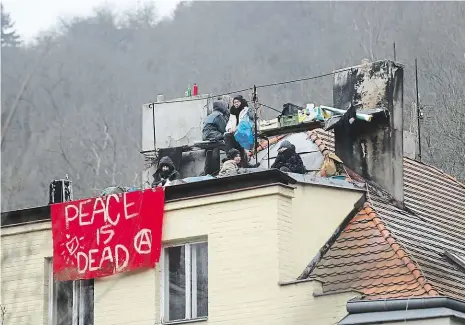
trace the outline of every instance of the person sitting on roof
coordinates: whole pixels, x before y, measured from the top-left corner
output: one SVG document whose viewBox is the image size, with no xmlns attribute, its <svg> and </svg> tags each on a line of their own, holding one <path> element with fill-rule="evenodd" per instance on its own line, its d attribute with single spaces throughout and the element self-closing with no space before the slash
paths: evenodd
<svg viewBox="0 0 465 325">
<path fill-rule="evenodd" d="M 158 164 L 156 172 L 153 175 L 154 180 L 151 187 L 164 186 L 175 180 L 181 179 L 180 173 L 176 170 L 173 161 L 167 156 L 163 156 L 160 160 Z"/>
<path fill-rule="evenodd" d="M 227 154 L 227 159 L 229 160 L 224 161 L 223 165 L 217 177 L 221 177 L 234 176 L 244 172 L 243 171 L 239 166 L 242 159 L 241 158 L 241 154 L 239 150 L 235 149 L 231 149 Z"/>
<path fill-rule="evenodd" d="M 225 146 L 226 147 L 225 151 L 228 152 L 233 149 L 237 149 L 241 155 L 241 167 L 246 168 L 250 168 L 259 167 L 256 165 L 249 165 L 248 160 L 247 154 L 245 150 L 237 141 L 234 136 L 238 125 L 240 121 L 247 118 L 254 119 L 252 110 L 249 109 L 247 101 L 240 95 L 233 98 L 233 105 L 230 110 L 230 114 L 228 122 L 226 126 L 226 132 L 224 136 Z"/>
<path fill-rule="evenodd" d="M 289 172 L 301 174 L 305 174 L 306 170 L 302 160 L 298 153 L 297 154 L 295 146 L 285 139 L 280 145 L 278 150 L 278 154 L 275 161 L 272 165 L 271 168 L 279 169 L 283 172 Z"/>
</svg>

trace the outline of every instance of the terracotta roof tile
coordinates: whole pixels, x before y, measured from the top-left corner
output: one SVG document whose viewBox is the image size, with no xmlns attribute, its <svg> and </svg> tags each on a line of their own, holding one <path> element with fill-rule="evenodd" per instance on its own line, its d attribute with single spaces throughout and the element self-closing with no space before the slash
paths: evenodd
<svg viewBox="0 0 465 325">
<path fill-rule="evenodd" d="M 343 290 L 354 290 L 362 293 L 369 299 L 376 299 L 396 296 L 416 296 L 437 295 L 437 293 L 428 286 L 415 264 L 397 242 L 393 238 L 372 208 L 369 204 L 365 204 L 363 209 L 352 219 L 313 271 L 310 277 L 322 281 L 324 292 L 333 292 Z"/>
<path fill-rule="evenodd" d="M 266 149 L 268 146 L 268 141 L 264 140 L 261 140 L 260 139 L 259 144 L 257 147 L 257 152 L 259 152 Z M 286 136 L 287 135 L 281 135 L 277 136 L 269 138 L 269 144 L 270 146 L 278 142 Z M 252 156 L 254 153 L 252 150 L 248 152 L 248 156 Z"/>
<path fill-rule="evenodd" d="M 465 185 L 436 168 L 404 157 L 404 202 L 409 210 L 401 210 L 391 204 L 389 194 L 381 189 L 375 184 L 367 182 L 368 201 L 362 210 L 350 222 L 317 265 L 309 277 L 322 280 L 325 292 L 349 289 L 362 292 L 368 299 L 377 298 L 393 298 L 432 295 L 445 295 L 460 299 L 465 299 L 465 272 L 443 255 L 444 250 L 465 255 Z M 318 129 L 309 134 L 312 141 L 325 140 L 317 144 L 323 153 L 325 146 L 334 151 L 334 134 Z M 361 177 L 352 172 L 351 177 Z"/>
</svg>

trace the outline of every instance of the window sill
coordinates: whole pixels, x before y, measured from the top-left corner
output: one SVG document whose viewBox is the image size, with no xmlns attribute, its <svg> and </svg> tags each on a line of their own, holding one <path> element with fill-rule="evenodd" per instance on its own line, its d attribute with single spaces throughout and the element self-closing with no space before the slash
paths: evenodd
<svg viewBox="0 0 465 325">
<path fill-rule="evenodd" d="M 180 320 L 166 321 L 162 321 L 161 324 L 167 325 L 176 324 L 193 323 L 199 322 L 203 322 L 208 320 L 208 317 L 198 317 L 200 318 L 186 319 Z"/>
</svg>

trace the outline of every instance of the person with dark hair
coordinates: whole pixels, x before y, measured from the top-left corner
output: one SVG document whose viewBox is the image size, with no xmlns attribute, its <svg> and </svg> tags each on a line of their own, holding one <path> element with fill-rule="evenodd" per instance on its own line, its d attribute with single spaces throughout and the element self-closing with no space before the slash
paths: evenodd
<svg viewBox="0 0 465 325">
<path fill-rule="evenodd" d="M 163 156 L 160 160 L 158 164 L 156 172 L 152 175 L 154 179 L 153 184 L 152 182 L 152 187 L 163 186 L 168 182 L 181 179 L 181 175 L 179 173 L 175 168 L 173 161 L 167 156 Z"/>
<path fill-rule="evenodd" d="M 218 175 L 218 177 L 222 177 L 233 176 L 241 173 L 240 164 L 242 159 L 241 158 L 241 154 L 239 150 L 235 149 L 231 149 L 227 154 L 227 160 L 224 162 L 222 167 Z"/>
<path fill-rule="evenodd" d="M 279 169 L 284 172 L 289 172 L 301 174 L 305 174 L 306 170 L 302 160 L 298 153 L 297 154 L 295 146 L 285 139 L 280 145 L 278 150 L 278 154 L 274 163 L 272 164 L 271 168 Z"/>
<path fill-rule="evenodd" d="M 241 120 L 247 119 L 254 120 L 253 111 L 249 109 L 247 101 L 240 95 L 233 98 L 233 105 L 230 109 L 230 114 L 228 122 L 226 126 L 226 132 L 224 136 L 225 146 L 225 151 L 228 152 L 233 149 L 237 149 L 241 155 L 241 166 L 244 168 L 252 168 L 258 166 L 248 164 L 248 159 L 247 154 L 245 150 L 237 141 L 234 136 L 238 125 Z"/>
</svg>

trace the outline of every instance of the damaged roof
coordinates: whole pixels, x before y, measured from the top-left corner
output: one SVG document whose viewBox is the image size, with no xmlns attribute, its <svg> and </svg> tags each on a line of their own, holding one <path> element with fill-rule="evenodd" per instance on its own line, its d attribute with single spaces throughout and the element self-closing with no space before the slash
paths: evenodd
<svg viewBox="0 0 465 325">
<path fill-rule="evenodd" d="M 298 279 L 315 279 L 322 282 L 324 293 L 332 293 L 350 290 L 359 292 L 365 299 L 383 299 L 420 296 L 446 296 L 458 299 L 465 299 L 465 269 L 458 261 L 465 260 L 465 185 L 437 168 L 405 157 L 403 161 L 404 175 L 404 209 L 398 208 L 393 197 L 378 185 L 371 182 L 366 182 L 367 196 L 363 207 L 347 224 L 333 242 L 329 242 L 319 251 L 320 258 L 310 264 Z M 270 157 L 274 159 L 276 148 L 284 138 L 294 143 L 306 166 L 317 170 L 321 164 L 325 150 L 334 151 L 334 133 L 318 129 L 306 135 L 302 134 L 278 138 L 270 140 Z M 350 173 L 350 177 L 360 182 L 364 179 L 354 173 Z M 262 150 L 258 155 L 266 161 L 266 150 Z M 266 147 L 265 141 L 261 146 Z"/>
</svg>

